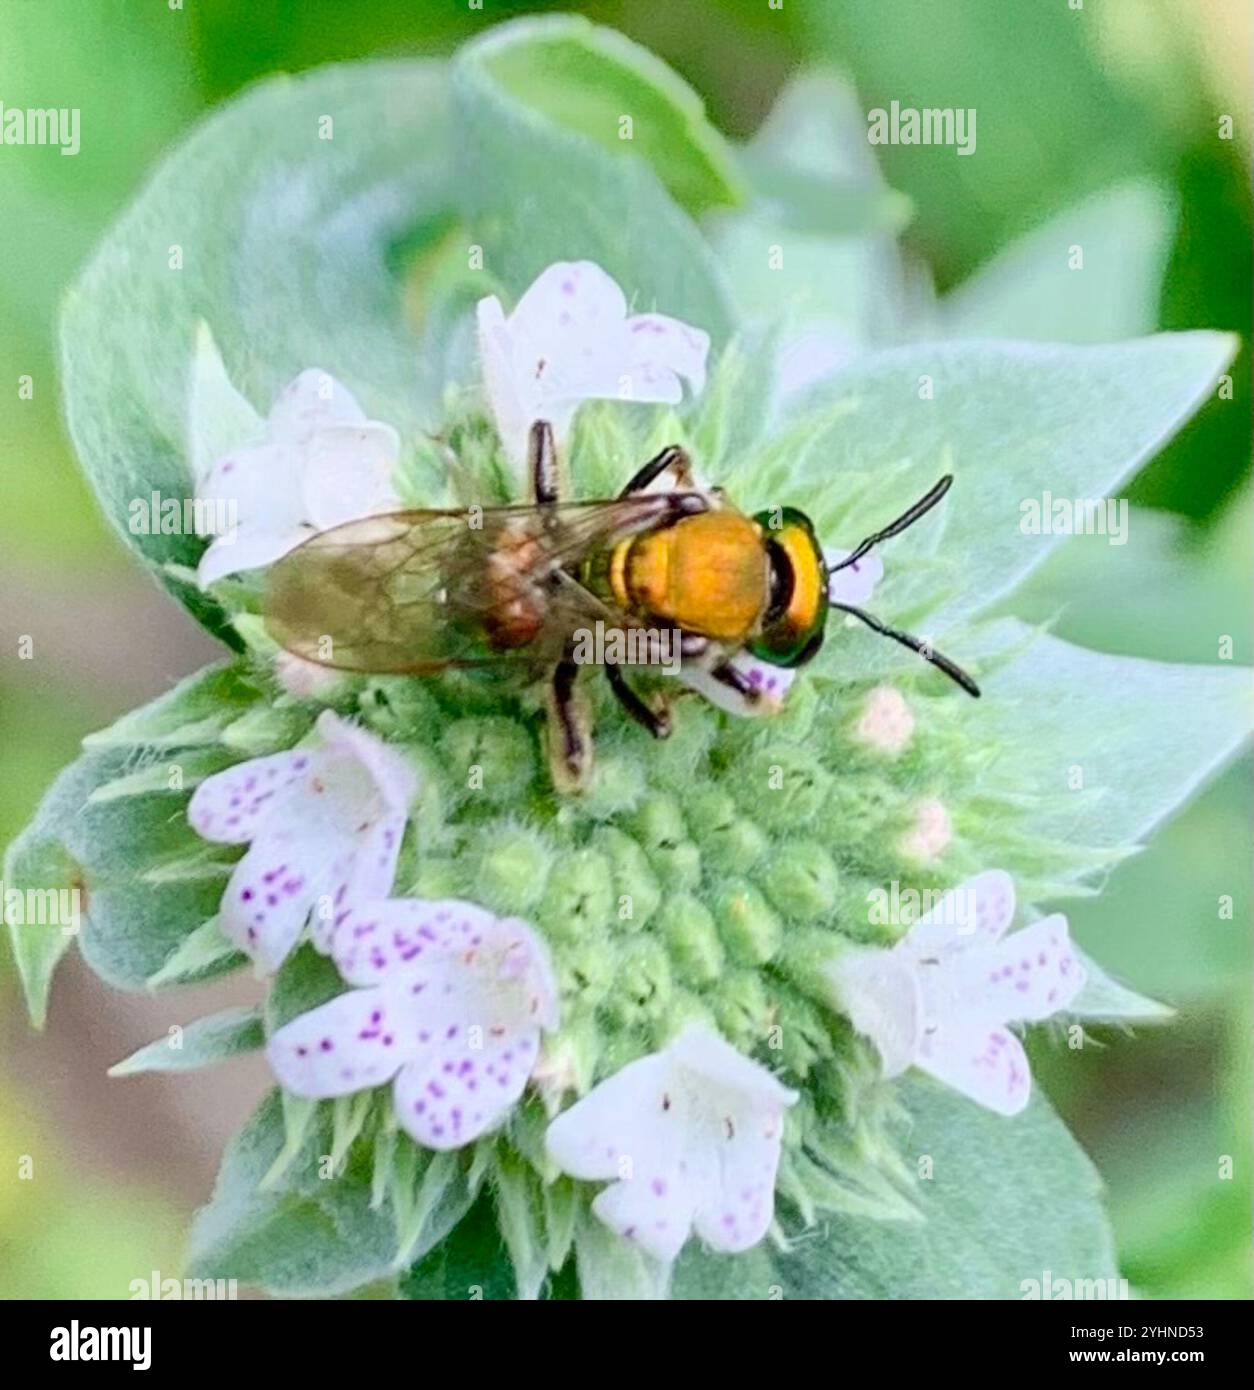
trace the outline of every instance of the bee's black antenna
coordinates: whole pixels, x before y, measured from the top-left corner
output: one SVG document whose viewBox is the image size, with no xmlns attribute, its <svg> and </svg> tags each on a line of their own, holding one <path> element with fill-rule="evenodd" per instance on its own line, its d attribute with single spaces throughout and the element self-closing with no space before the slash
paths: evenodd
<svg viewBox="0 0 1254 1390">
<path fill-rule="evenodd" d="M 944 475 L 927 494 L 886 527 L 862 540 L 852 552 L 838 563 L 829 567 L 830 574 L 855 564 L 877 544 L 902 532 L 910 527 L 942 500 L 952 484 L 953 475 Z"/>
<path fill-rule="evenodd" d="M 893 640 L 913 651 L 942 671 L 972 697 L 979 698 L 981 693 L 975 681 L 956 664 L 918 637 L 887 625 L 877 618 L 856 606 L 832 602 L 831 607 L 852 615 L 876 632 Z"/>
</svg>

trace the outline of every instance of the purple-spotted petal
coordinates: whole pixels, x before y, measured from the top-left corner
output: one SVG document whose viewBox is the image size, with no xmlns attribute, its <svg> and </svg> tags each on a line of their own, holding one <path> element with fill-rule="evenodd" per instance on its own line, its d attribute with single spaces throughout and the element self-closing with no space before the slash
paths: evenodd
<svg viewBox="0 0 1254 1390">
<path fill-rule="evenodd" d="M 416 1033 L 417 1053 L 398 1078 L 393 1098 L 399 1123 L 419 1142 L 433 1148 L 457 1148 L 497 1125 L 518 1099 L 536 1063 L 542 1029 L 556 1027 L 557 991 L 545 945 L 527 925 L 515 919 L 499 919 L 452 899 L 444 903 L 424 903 L 407 915 L 407 945 L 398 948 L 394 937 L 382 972 L 396 981 L 391 987 L 406 997 Z M 363 923 L 379 911 L 395 927 L 403 918 L 391 901 L 363 910 Z M 375 966 L 369 945 L 354 967 L 368 971 Z"/>
<path fill-rule="evenodd" d="M 997 1023 L 1039 1021 L 1066 1009 L 1077 995 L 1085 982 L 1085 972 L 1070 942 L 1067 920 L 1059 914 L 1032 924 L 1007 937 L 991 949 L 964 953 L 953 962 L 967 1016 Z"/>
<path fill-rule="evenodd" d="M 918 1066 L 940 1081 L 994 1112 L 1009 1116 L 1021 1112 L 1028 1103 L 1031 1083 L 1030 1068 L 1022 1044 L 1007 1029 L 968 1020 L 952 1019 L 944 1021 L 927 1037 L 917 1061 Z"/>
<path fill-rule="evenodd" d="M 330 948 L 336 922 L 353 900 L 381 898 L 391 890 L 409 806 L 418 783 L 406 760 L 375 736 L 324 710 L 317 724 L 321 745 L 253 760 L 210 778 L 197 789 L 188 810 L 193 828 L 206 837 L 231 843 L 254 842 L 248 854 L 236 865 L 219 909 L 223 931 L 266 969 L 276 969 L 295 943 L 311 912 L 314 941 L 325 951 Z"/>
<path fill-rule="evenodd" d="M 331 953 L 336 934 L 350 904 L 366 902 L 385 897 L 392 887 L 407 818 L 400 814 L 382 817 L 355 836 L 352 849 L 338 858 L 333 866 L 325 906 L 313 919 L 312 937 L 317 948 L 325 954 Z"/>
<path fill-rule="evenodd" d="M 396 999 L 384 989 L 354 990 L 302 1015 L 275 1032 L 267 1047 L 268 1060 L 280 1084 L 294 1095 L 317 1099 L 339 1096 L 388 1082 L 417 1048 L 405 1001 Z"/>
<path fill-rule="evenodd" d="M 774 1189 L 780 1157 L 783 1122 L 782 1114 L 770 1108 L 743 1107 L 736 1115 L 738 1130 L 734 1140 L 726 1139 L 721 1145 L 715 1199 L 703 1201 L 697 1208 L 694 1225 L 697 1235 L 716 1251 L 735 1254 L 755 1246 L 767 1233 L 774 1215 Z"/>
<path fill-rule="evenodd" d="M 698 1215 L 702 1180 L 707 1174 L 681 1172 L 675 1163 L 650 1169 L 644 1176 L 616 1182 L 598 1194 L 592 1204 L 592 1211 L 607 1227 L 659 1260 L 669 1263 L 677 1257 L 699 1219 Z"/>
<path fill-rule="evenodd" d="M 579 400 L 619 395 L 621 378 L 629 369 L 625 340 L 625 301 L 620 287 L 593 262 L 576 262 L 551 265 L 526 291 L 507 323 L 509 355 L 515 390 L 528 414 L 528 424 L 536 418 L 551 419 L 557 406 L 565 406 L 568 418 Z M 561 424 L 554 422 L 555 433 L 562 434 Z"/>
<path fill-rule="evenodd" d="M 1014 917 L 1015 893 L 1013 879 L 1004 871 L 990 869 L 945 892 L 933 908 L 912 926 L 901 944 L 904 950 L 920 960 L 941 953 L 979 949 L 992 945 L 1001 939 Z"/>
<path fill-rule="evenodd" d="M 204 838 L 221 843 L 239 844 L 251 840 L 264 820 L 291 788 L 306 776 L 314 757 L 308 750 L 293 750 L 248 761 L 209 777 L 196 788 L 188 807 L 188 820 L 194 830 Z"/>
<path fill-rule="evenodd" d="M 485 1036 L 468 1043 L 465 1028 L 452 1023 L 397 1075 L 393 1095 L 397 1120 L 418 1144 L 434 1149 L 454 1149 L 470 1142 L 500 1124 L 521 1096 L 534 1065 L 540 1037 L 538 1028 L 496 1037 Z"/>
<path fill-rule="evenodd" d="M 546 351 L 575 365 L 586 359 L 585 350 L 594 355 L 607 338 L 624 324 L 627 304 L 620 286 L 603 270 L 591 261 L 554 263 L 545 269 L 522 295 L 507 323 L 514 342 L 524 344 L 538 353 Z M 532 368 L 535 364 L 528 358 L 525 365 Z"/>
<path fill-rule="evenodd" d="M 633 387 L 631 399 L 676 403 L 682 398 L 681 378 L 687 381 L 693 394 L 697 395 L 704 389 L 710 340 L 707 333 L 668 316 L 651 313 L 634 316 L 627 321 L 629 377 Z"/>
<path fill-rule="evenodd" d="M 799 672 L 796 668 L 785 668 L 760 659 L 743 650 L 731 659 L 731 664 L 745 680 L 750 688 L 761 696 L 770 708 L 780 707 Z"/>
<path fill-rule="evenodd" d="M 370 1042 L 405 1061 L 393 1093 L 398 1122 L 420 1143 L 431 1148 L 455 1148 L 498 1125 L 520 1096 L 535 1065 L 542 1032 L 557 1025 L 557 988 L 545 944 L 524 922 L 498 918 L 475 905 L 453 900 L 388 899 L 353 905 L 338 922 L 334 937 L 335 960 L 346 980 L 363 986 L 338 1000 L 335 1018 L 357 1024 L 367 1006 L 386 1018 L 386 1039 L 369 1038 L 361 1031 L 344 1035 L 346 1044 Z M 309 1087 L 348 1084 L 350 1067 L 328 1070 L 309 1050 L 294 1057 L 290 1048 L 281 1056 L 294 1090 L 301 1095 L 330 1094 Z M 359 1074 L 357 1089 L 390 1078 L 397 1066 L 382 1076 Z M 308 1016 L 311 1031 L 329 1018 L 330 1004 Z M 307 1033 L 289 1035 L 308 1049 Z"/>
<path fill-rule="evenodd" d="M 1058 914 L 1006 936 L 1015 908 L 1014 884 L 1004 872 L 988 871 L 951 890 L 890 950 L 850 949 L 838 955 L 829 970 L 833 1002 L 848 1014 L 856 1029 L 876 1041 L 889 1076 L 912 1063 L 981 1104 L 1003 1114 L 1015 1114 L 1027 1104 L 1031 1078 L 1021 1043 L 1005 1028 L 1006 1023 L 1040 1021 L 1066 1009 L 1083 987 L 1086 975 L 1070 942 L 1066 920 Z"/>
<path fill-rule="evenodd" d="M 766 698 L 751 700 L 726 683 L 716 679 L 708 668 L 699 661 L 683 663 L 678 678 L 714 706 L 738 717 L 751 717 L 770 714 L 777 710 L 791 682 L 791 674 L 751 656 L 746 652 L 739 652 L 730 662 L 755 688 L 763 691 Z"/>
<path fill-rule="evenodd" d="M 209 520 L 214 539 L 198 564 L 198 581 L 204 587 L 228 575 L 267 566 L 307 539 L 312 533 L 302 513 L 299 494 L 301 462 L 298 452 L 285 445 L 269 442 L 238 450 L 216 460 L 197 488 L 197 500 L 208 505 L 198 508 L 198 520 Z"/>
<path fill-rule="evenodd" d="M 564 1172 L 584 1180 L 610 1180 L 613 1184 L 596 1197 L 592 1210 L 608 1227 L 660 1259 L 673 1260 L 690 1234 L 699 1203 L 699 1186 L 710 1178 L 703 1165 L 699 1172 L 691 1143 L 692 1117 L 670 1059 L 663 1051 L 632 1062 L 602 1082 L 550 1124 L 546 1137 L 547 1152 Z"/>
<path fill-rule="evenodd" d="M 218 505 L 198 509 L 199 534 L 210 534 L 203 526 L 207 520 L 216 533 L 222 516 L 244 526 L 247 532 L 264 530 L 274 533 L 294 531 L 303 521 L 299 493 L 301 462 L 300 453 L 288 445 L 264 442 L 235 450 L 214 461 L 197 488 L 198 499 Z"/>
<path fill-rule="evenodd" d="M 337 924 L 332 954 L 341 976 L 350 983 L 368 985 L 416 972 L 444 972 L 450 963 L 473 963 L 475 952 L 499 948 L 500 922 L 489 910 L 462 900 L 431 900 L 406 898 L 350 903 Z"/>
<path fill-rule="evenodd" d="M 325 833 L 312 832 L 297 821 L 267 821 L 247 852 L 234 867 L 219 908 L 218 921 L 223 934 L 268 972 L 276 971 L 294 947 L 311 912 L 325 891 L 329 860 L 335 841 Z"/>
</svg>

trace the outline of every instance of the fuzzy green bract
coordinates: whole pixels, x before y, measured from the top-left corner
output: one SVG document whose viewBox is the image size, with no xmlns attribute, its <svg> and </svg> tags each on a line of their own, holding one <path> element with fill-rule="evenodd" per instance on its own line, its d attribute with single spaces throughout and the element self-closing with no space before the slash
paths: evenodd
<svg viewBox="0 0 1254 1390">
<path fill-rule="evenodd" d="M 345 680 L 331 703 L 409 752 L 425 783 L 402 853 L 395 894 L 462 895 L 534 923 L 551 947 L 564 999 L 560 1052 L 579 1091 L 703 1018 L 802 1093 L 788 1117 L 773 1239 L 740 1257 L 687 1248 L 668 1285 L 674 1297 L 1020 1296 L 1023 1279 L 1116 1275 L 1096 1174 L 1041 1095 L 1014 1121 L 995 1116 L 921 1078 L 884 1083 L 872 1050 L 818 1000 L 815 980 L 833 940 L 890 941 L 892 929 L 868 925 L 867 893 L 894 880 L 941 888 L 994 865 L 1013 873 L 1023 910 L 1089 892 L 1232 753 L 1248 727 L 1246 674 L 1226 666 L 1171 666 L 1077 649 L 1006 613 L 1007 596 L 1063 539 L 1020 533 L 1022 498 L 1110 495 L 1211 395 L 1233 343 L 1199 332 L 1087 347 L 973 340 L 888 347 L 875 305 L 894 295 L 893 236 L 907 211 L 863 165 L 824 162 L 848 105 L 836 79 L 804 79 L 749 151 L 734 151 L 705 120 L 695 94 L 648 55 L 583 20 L 501 25 L 450 62 L 361 64 L 263 83 L 223 109 L 174 152 L 104 242 L 67 301 L 61 333 L 67 414 L 76 447 L 108 517 L 142 560 L 237 654 L 91 739 L 4 860 L 6 888 L 77 886 L 85 899 L 80 950 L 103 979 L 132 990 L 206 979 L 243 963 L 212 920 L 237 850 L 196 839 L 183 814 L 196 782 L 238 760 L 291 747 L 309 733 L 318 709 L 278 688 L 248 583 L 227 583 L 212 601 L 191 581 L 200 541 L 128 533 L 129 498 L 189 493 L 193 457 L 245 440 L 186 438 L 190 383 L 224 409 L 198 413 L 227 434 L 264 415 L 279 386 L 312 363 L 347 383 L 369 413 L 402 431 L 406 495 L 436 505 L 454 494 L 425 432 L 445 428 L 467 480 L 488 492 L 502 475 L 476 388 L 470 310 L 488 292 L 513 300 L 549 261 L 590 258 L 612 273 L 633 300 L 709 330 L 714 371 L 704 396 L 681 414 L 613 401 L 583 409 L 569 456 L 577 496 L 604 496 L 659 444 L 679 440 L 742 507 L 804 506 L 828 545 L 850 546 L 949 471 L 957 478 L 947 503 L 887 550 L 877 610 L 938 640 L 982 682 L 976 706 L 907 654 L 840 623 L 773 721 L 736 721 L 691 698 L 678 703 L 673 738 L 654 744 L 589 680 L 598 733 L 594 785 L 578 800 L 555 797 L 544 769 L 536 692 L 473 675 Z M 316 1104 L 272 1093 L 232 1145 L 193 1235 L 191 1271 L 297 1295 L 379 1288 L 409 1297 L 662 1297 L 668 1277 L 589 1215 L 590 1188 L 558 1175 L 543 1155 L 543 1101 L 528 1097 L 505 1129 L 453 1154 L 420 1151 L 396 1129 L 383 1092 Z M 304 946 L 281 968 L 264 1009 L 192 1022 L 177 1053 L 162 1039 L 118 1069 L 189 1068 L 233 1055 L 342 988 L 331 964 Z M 10 930 L 32 1017 L 41 1024 L 65 934 L 12 920 Z M 1095 968 L 1077 1010 L 1097 1024 L 1159 1019 L 1169 1012 Z M 895 757 L 858 732 L 870 691 L 887 682 L 905 695 L 915 733 Z M 837 333 L 848 365 L 796 382 L 789 352 L 801 328 Z M 1022 320 L 991 271 L 946 317 L 966 339 L 981 301 L 1001 332 Z M 943 805 L 953 836 L 930 863 L 908 837 L 925 802 Z M 1084 339 L 1137 329 L 1143 311 L 1124 281 Z M 1085 215 L 1116 227 L 1134 191 Z M 818 210 L 848 194 L 858 214 L 828 221 Z M 634 139 L 619 138 L 619 105 L 636 111 Z"/>
</svg>

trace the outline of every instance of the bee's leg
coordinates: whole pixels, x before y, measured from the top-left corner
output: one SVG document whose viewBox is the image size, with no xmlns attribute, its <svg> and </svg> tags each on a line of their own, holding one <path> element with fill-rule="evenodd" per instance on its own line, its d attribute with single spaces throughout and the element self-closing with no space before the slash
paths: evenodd
<svg viewBox="0 0 1254 1390">
<path fill-rule="evenodd" d="M 554 669 L 547 692 L 546 705 L 548 717 L 548 746 L 551 775 L 557 791 L 572 793 L 582 791 L 592 769 L 592 747 L 590 721 L 586 702 L 580 698 L 576 685 L 579 667 L 572 658 L 573 645 L 568 644 L 563 656 Z"/>
<path fill-rule="evenodd" d="M 685 450 L 675 444 L 665 448 L 641 467 L 625 486 L 620 494 L 620 499 L 645 491 L 668 469 L 673 475 L 673 488 L 679 490 L 689 490 L 695 487 L 689 456 Z"/>
<path fill-rule="evenodd" d="M 655 738 L 662 739 L 670 735 L 672 727 L 669 712 L 664 709 L 655 710 L 643 700 L 629 684 L 619 665 L 607 664 L 604 669 L 612 691 L 626 712 Z"/>
<path fill-rule="evenodd" d="M 528 463 L 535 503 L 539 505 L 552 504 L 559 499 L 560 490 L 559 463 L 552 428 L 549 422 L 541 420 L 532 425 L 529 438 Z"/>
<path fill-rule="evenodd" d="M 710 673 L 712 679 L 743 705 L 747 712 L 755 712 L 762 703 L 762 691 L 754 686 L 729 662 L 713 668 Z"/>
<path fill-rule="evenodd" d="M 687 680 L 691 687 L 717 707 L 737 716 L 751 717 L 767 713 L 772 707 L 761 690 L 755 687 L 730 663 L 725 662 L 704 668 L 700 663 L 686 668 Z"/>
</svg>

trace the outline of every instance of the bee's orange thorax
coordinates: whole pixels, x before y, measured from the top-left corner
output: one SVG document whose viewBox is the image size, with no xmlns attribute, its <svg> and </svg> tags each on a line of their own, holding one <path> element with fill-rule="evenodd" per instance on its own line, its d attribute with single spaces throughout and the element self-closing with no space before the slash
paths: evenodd
<svg viewBox="0 0 1254 1390">
<path fill-rule="evenodd" d="M 725 641 L 740 641 L 755 627 L 768 600 L 768 567 L 759 526 L 733 511 L 712 511 L 689 517 L 663 530 L 645 533 L 620 543 L 611 559 L 610 578 L 617 599 L 627 610 L 675 624 L 686 631 Z"/>
</svg>

